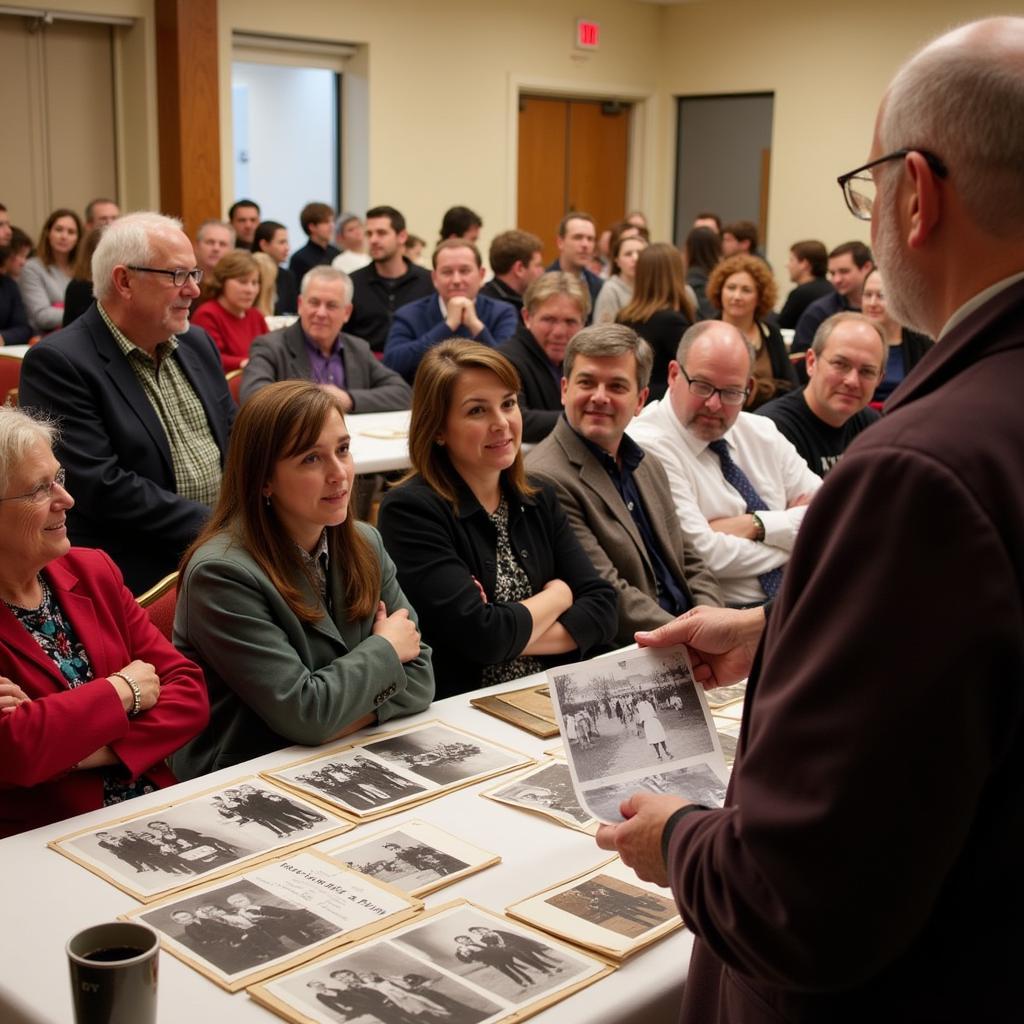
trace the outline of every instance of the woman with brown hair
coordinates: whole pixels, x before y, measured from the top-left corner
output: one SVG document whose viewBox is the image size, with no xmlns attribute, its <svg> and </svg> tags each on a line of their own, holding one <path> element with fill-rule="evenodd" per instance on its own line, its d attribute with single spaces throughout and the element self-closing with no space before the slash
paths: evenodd
<svg viewBox="0 0 1024 1024">
<path fill-rule="evenodd" d="M 339 401 L 322 388 L 301 380 L 270 384 L 246 401 L 235 421 L 219 501 L 207 526 L 184 557 L 174 629 L 174 643 L 204 668 L 211 702 L 211 725 L 172 759 L 179 778 L 191 778 L 294 743 L 317 746 L 372 724 L 425 709 L 434 692 L 429 648 L 421 644 L 414 611 L 403 594 L 377 530 L 348 516 L 354 473 L 347 431 Z"/>
<path fill-rule="evenodd" d="M 19 285 L 31 327 L 39 334 L 61 327 L 65 292 L 71 279 L 82 231 L 81 221 L 74 211 L 60 207 L 48 216 L 40 234 L 36 254 L 25 263 L 19 279 Z"/>
<path fill-rule="evenodd" d="M 190 317 L 192 325 L 204 328 L 208 332 L 220 351 L 223 366 L 226 371 L 242 368 L 247 364 L 252 340 L 269 331 L 264 316 L 254 305 L 260 293 L 260 280 L 259 267 L 252 254 L 241 250 L 231 250 L 220 259 L 211 271 L 209 283 L 204 288 L 205 299 Z"/>
<path fill-rule="evenodd" d="M 636 265 L 640 254 L 650 244 L 636 226 L 623 221 L 612 227 L 609 245 L 609 254 L 612 272 L 604 283 L 594 305 L 593 324 L 614 322 L 617 314 L 632 298 L 634 289 Z"/>
<path fill-rule="evenodd" d="M 729 257 L 719 263 L 709 278 L 707 289 L 708 298 L 721 313 L 720 319 L 734 326 L 741 332 L 756 354 L 753 372 L 753 383 L 745 407 L 752 409 L 797 386 L 798 381 L 779 328 L 763 319 L 774 309 L 777 298 L 777 289 L 771 271 L 761 258 L 741 253 Z"/>
<path fill-rule="evenodd" d="M 520 448 L 522 423 L 517 397 L 521 386 L 516 369 L 500 352 L 478 343 L 452 339 L 430 349 L 420 363 L 413 389 L 409 447 L 413 473 L 383 499 L 379 518 L 381 533 L 398 569 L 400 583 L 420 609 L 424 635 L 433 648 L 439 696 L 448 696 L 527 675 L 552 665 L 589 656 L 613 639 L 618 604 L 613 586 L 600 578 L 580 546 L 551 488 L 527 480 Z"/>
<path fill-rule="evenodd" d="M 663 398 L 667 386 L 668 363 L 674 358 L 682 334 L 695 321 L 696 313 L 692 290 L 686 285 L 682 255 L 676 247 L 667 243 L 654 243 L 641 252 L 637 262 L 632 300 L 618 313 L 617 321 L 632 328 L 652 345 L 654 360 L 650 384 L 650 400 Z"/>
</svg>

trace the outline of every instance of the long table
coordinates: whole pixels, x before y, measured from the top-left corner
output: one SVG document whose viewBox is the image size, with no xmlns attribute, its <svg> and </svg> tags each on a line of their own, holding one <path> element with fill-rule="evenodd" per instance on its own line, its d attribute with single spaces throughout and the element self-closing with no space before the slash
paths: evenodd
<svg viewBox="0 0 1024 1024">
<path fill-rule="evenodd" d="M 46 847 L 48 841 L 85 827 L 95 826 L 244 775 L 255 773 L 314 752 L 311 748 L 290 747 L 179 786 L 0 841 L 0 877 L 4 883 L 3 925 L 0 929 L 0 1020 L 5 1024 L 62 1024 L 73 1020 L 64 944 L 71 935 L 89 925 L 109 920 L 140 905 L 113 886 Z M 587 836 L 540 817 L 481 797 L 480 791 L 494 786 L 504 775 L 388 817 L 363 824 L 343 838 L 348 841 L 414 818 L 429 822 L 502 856 L 502 862 L 425 898 L 428 908 L 462 896 L 498 913 L 514 901 L 597 864 L 608 856 Z M 692 942 L 690 933 L 682 929 L 636 957 L 608 977 L 537 1015 L 538 1024 L 613 1024 L 638 1021 L 654 1024 L 676 1020 Z M 220 1024 L 267 1024 L 280 1018 L 250 1000 L 244 993 L 228 994 L 164 951 L 160 966 L 159 1020 L 166 1024 L 216 1021 Z M 540 739 L 471 707 L 465 694 L 438 702 L 421 715 L 394 721 L 365 735 L 378 734 L 436 718 L 537 757 L 558 744 L 558 739 Z M 478 692 L 474 696 L 528 685 L 530 678 Z"/>
<path fill-rule="evenodd" d="M 380 473 L 406 469 L 410 466 L 408 447 L 409 410 L 376 413 L 352 414 L 345 417 L 351 440 L 350 445 L 356 472 L 360 474 Z"/>
</svg>

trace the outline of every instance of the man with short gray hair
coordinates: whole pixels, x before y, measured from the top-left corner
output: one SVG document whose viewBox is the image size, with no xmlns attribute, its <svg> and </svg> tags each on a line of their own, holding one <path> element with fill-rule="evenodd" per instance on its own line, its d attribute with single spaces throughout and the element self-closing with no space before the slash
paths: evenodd
<svg viewBox="0 0 1024 1024">
<path fill-rule="evenodd" d="M 583 329 L 572 338 L 565 353 L 562 398 L 564 413 L 549 436 L 526 456 L 529 472 L 551 483 L 577 537 L 599 573 L 617 588 L 618 618 L 616 644 L 632 644 L 634 632 L 658 627 L 697 604 L 721 605 L 719 585 L 680 531 L 665 470 L 657 458 L 645 452 L 624 432 L 647 398 L 653 353 L 648 343 L 625 325 L 605 324 Z"/>
<path fill-rule="evenodd" d="M 188 316 L 201 276 L 192 247 L 179 222 L 155 213 L 134 213 L 107 225 L 91 262 L 97 302 L 69 326 L 46 337 L 27 353 L 20 376 L 21 405 L 43 411 L 59 420 L 61 432 L 55 449 L 76 502 L 66 518 L 72 544 L 102 548 L 118 564 L 130 589 L 137 594 L 177 568 L 178 560 L 201 528 L 218 496 L 222 465 L 235 412 L 214 343 L 203 330 L 189 326 Z"/>
</svg>

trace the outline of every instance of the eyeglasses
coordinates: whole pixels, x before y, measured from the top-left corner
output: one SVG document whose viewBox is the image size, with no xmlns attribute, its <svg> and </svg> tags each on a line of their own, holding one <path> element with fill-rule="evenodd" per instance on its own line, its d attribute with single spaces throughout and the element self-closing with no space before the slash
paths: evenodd
<svg viewBox="0 0 1024 1024">
<path fill-rule="evenodd" d="M 64 489 L 66 474 L 65 468 L 60 467 L 53 480 L 47 483 L 41 483 L 30 491 L 22 494 L 4 498 L 0 498 L 0 502 L 15 500 L 23 500 L 36 504 L 51 500 L 54 486 L 58 486 Z"/>
<path fill-rule="evenodd" d="M 727 387 L 723 388 L 716 388 L 708 382 L 702 380 L 690 378 L 680 366 L 680 372 L 687 382 L 690 393 L 705 400 L 710 399 L 715 393 L 719 396 L 722 404 L 728 406 L 738 406 L 743 404 L 749 394 L 749 389 L 743 389 Z"/>
<path fill-rule="evenodd" d="M 843 192 L 844 198 L 851 213 L 859 219 L 870 222 L 876 193 L 874 177 L 867 172 L 872 168 L 886 162 L 903 158 L 913 152 L 917 152 L 923 157 L 934 174 L 940 178 L 947 178 L 948 169 L 939 157 L 923 149 L 909 148 L 902 148 L 881 157 L 838 177 L 837 181 Z"/>
<path fill-rule="evenodd" d="M 190 270 L 178 269 L 173 270 L 147 267 L 136 265 L 127 265 L 127 269 L 138 272 L 159 274 L 171 277 L 174 287 L 181 289 L 189 278 L 197 285 L 202 281 L 204 271 L 200 268 L 194 268 Z"/>
</svg>

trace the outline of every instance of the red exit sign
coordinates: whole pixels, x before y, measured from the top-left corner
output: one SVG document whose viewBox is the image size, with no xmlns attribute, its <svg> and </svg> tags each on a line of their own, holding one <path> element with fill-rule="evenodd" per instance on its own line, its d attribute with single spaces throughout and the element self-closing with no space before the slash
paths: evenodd
<svg viewBox="0 0 1024 1024">
<path fill-rule="evenodd" d="M 575 44 L 577 48 L 591 50 L 598 50 L 600 39 L 600 27 L 598 22 L 582 19 L 578 19 L 576 23 L 576 39 Z"/>
</svg>

